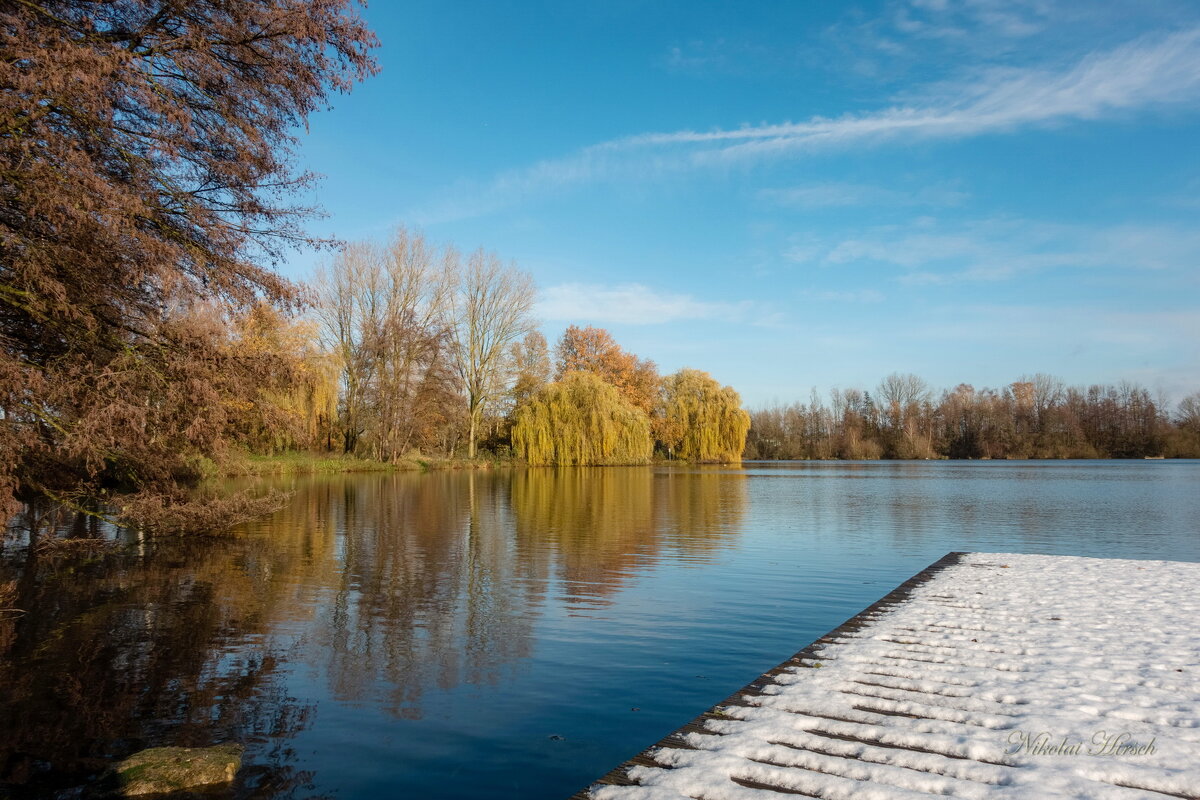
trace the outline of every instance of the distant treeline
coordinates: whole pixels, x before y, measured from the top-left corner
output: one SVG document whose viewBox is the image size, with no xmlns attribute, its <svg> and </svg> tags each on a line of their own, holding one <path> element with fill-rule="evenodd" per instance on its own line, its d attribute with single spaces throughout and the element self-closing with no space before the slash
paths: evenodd
<svg viewBox="0 0 1200 800">
<path fill-rule="evenodd" d="M 809 401 L 752 410 L 752 424 L 746 446 L 747 459 L 905 459 L 948 458 L 963 459 L 1200 457 L 1200 392 L 1189 396 L 1172 409 L 1145 388 L 1133 383 L 1072 388 L 1056 377 L 1040 374 L 1019 380 L 1000 389 L 978 389 L 964 383 L 936 394 L 921 378 L 910 374 L 891 374 L 873 392 L 859 389 L 833 390 L 827 403 L 814 394 Z"/>
</svg>

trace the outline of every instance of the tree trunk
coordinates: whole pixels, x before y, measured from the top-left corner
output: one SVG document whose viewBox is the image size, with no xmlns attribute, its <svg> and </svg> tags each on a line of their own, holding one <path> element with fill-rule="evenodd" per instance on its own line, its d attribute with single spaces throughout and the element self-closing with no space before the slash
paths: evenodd
<svg viewBox="0 0 1200 800">
<path fill-rule="evenodd" d="M 477 418 L 477 408 L 470 409 L 470 422 L 468 446 L 468 459 L 474 459 L 476 454 Z"/>
</svg>

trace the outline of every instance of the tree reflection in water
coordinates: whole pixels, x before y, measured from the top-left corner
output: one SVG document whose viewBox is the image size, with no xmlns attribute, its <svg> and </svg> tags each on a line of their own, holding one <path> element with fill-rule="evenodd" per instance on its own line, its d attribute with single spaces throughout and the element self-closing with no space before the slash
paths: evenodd
<svg viewBox="0 0 1200 800">
<path fill-rule="evenodd" d="M 336 529 L 336 577 L 328 583 L 329 597 L 317 613 L 313 658 L 321 659 L 338 699 L 373 702 L 391 713 L 407 718 L 420 718 L 422 694 L 432 688 L 448 689 L 464 683 L 494 684 L 503 665 L 529 655 L 531 622 L 540 602 L 539 586 L 514 580 L 520 574 L 510 536 L 509 511 L 497 500 L 495 473 L 438 473 L 317 484 L 303 495 L 323 507 L 313 518 L 326 520 Z"/>
<path fill-rule="evenodd" d="M 516 537 L 522 548 L 522 558 L 548 579 L 553 573 L 564 583 L 566 599 L 580 608 L 602 607 L 609 596 L 627 583 L 638 570 L 659 559 L 670 558 L 686 561 L 706 561 L 739 529 L 746 500 L 746 481 L 731 478 L 717 469 L 665 470 L 637 467 L 531 469 L 515 473 L 511 479 L 511 501 L 516 523 Z"/>
<path fill-rule="evenodd" d="M 288 507 L 229 536 L 144 542 L 82 520 L 69 533 L 121 539 L 126 545 L 109 550 L 50 553 L 37 546 L 48 534 L 29 535 L 30 515 L 11 531 L 0 559 L 0 587 L 14 581 L 10 604 L 28 613 L 0 615 L 0 782 L 16 796 L 39 796 L 83 783 L 117 759 L 143 747 L 241 741 L 249 750 L 233 794 L 242 797 L 286 797 L 313 788 L 301 756 L 291 750 L 296 735 L 310 726 L 305 741 L 329 746 L 339 734 L 321 731 L 318 701 L 322 693 L 339 705 L 366 706 L 420 726 L 430 693 L 467 685 L 501 688 L 527 665 L 535 646 L 537 621 L 547 603 L 564 603 L 569 613 L 598 613 L 611 596 L 657 560 L 707 561 L 740 530 L 746 481 L 709 469 L 580 468 L 280 479 L 276 485 L 296 491 Z"/>
<path fill-rule="evenodd" d="M 306 724 L 310 710 L 287 695 L 282 666 L 287 660 L 282 645 L 268 634 L 283 597 L 269 588 L 271 571 L 287 571 L 289 556 L 266 541 L 207 539 L 165 541 L 148 548 L 46 550 L 43 544 L 57 532 L 41 530 L 30 511 L 17 521 L 15 541 L 7 541 L 0 564 L 0 583 L 16 581 L 10 604 L 26 613 L 5 615 L 0 625 L 0 687 L 0 783 L 15 796 L 41 797 L 97 776 L 111 761 L 144 747 L 165 744 L 203 746 L 226 740 L 269 746 L 283 743 Z M 289 765 L 290 755 L 277 747 L 272 768 L 247 770 L 244 795 L 284 796 L 308 779 Z M 98 525 L 73 522 L 67 530 L 100 538 L 106 534 Z"/>
</svg>

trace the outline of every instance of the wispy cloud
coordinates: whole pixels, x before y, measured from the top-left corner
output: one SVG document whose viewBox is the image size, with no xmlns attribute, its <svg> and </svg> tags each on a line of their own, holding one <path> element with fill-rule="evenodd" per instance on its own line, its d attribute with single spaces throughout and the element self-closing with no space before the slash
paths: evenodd
<svg viewBox="0 0 1200 800">
<path fill-rule="evenodd" d="M 723 70 L 729 67 L 731 53 L 745 49 L 745 47 L 732 45 L 724 39 L 718 39 L 714 41 L 693 40 L 670 47 L 661 61 L 664 67 L 669 71 L 696 75 L 715 70 Z"/>
<path fill-rule="evenodd" d="M 575 185 L 603 181 L 637 181 L 701 169 L 797 157 L 821 149 L 873 146 L 903 140 L 957 139 L 1077 121 L 1093 121 L 1149 109 L 1194 105 L 1200 98 L 1200 27 L 1168 34 L 1145 36 L 1110 50 L 1090 54 L 1073 64 L 1058 68 L 993 68 L 957 81 L 928 86 L 901 104 L 846 116 L 703 131 L 685 130 L 639 134 L 596 144 L 563 158 L 550 159 L 499 174 L 487 185 L 457 187 L 446 197 L 408 215 L 428 223 L 489 212 L 525 198 Z"/>
<path fill-rule="evenodd" d="M 941 65 L 992 60 L 1009 63 L 1016 48 L 1068 56 L 1081 54 L 1080 47 L 1119 42 L 1128 37 L 1128 30 L 1180 30 L 1194 20 L 1194 4 L 1183 0 L 1105 0 L 1087 3 L 1069 0 L 887 0 L 879 15 L 847 14 L 822 32 L 820 47 L 815 47 L 811 67 L 836 72 L 849 78 L 869 78 L 872 85 L 904 82 L 916 74 L 939 70 Z"/>
<path fill-rule="evenodd" d="M 926 186 L 911 190 L 902 190 L 870 185 L 841 182 L 826 182 L 783 188 L 771 188 L 759 190 L 758 198 L 780 206 L 805 209 L 866 206 L 953 206 L 961 204 L 969 197 L 967 193 L 945 186 Z"/>
<path fill-rule="evenodd" d="M 786 154 L 809 148 L 899 137 L 958 138 L 1030 125 L 1071 120 L 1091 120 L 1138 108 L 1193 103 L 1200 97 L 1200 28 L 1162 36 L 1144 37 L 1107 52 L 1092 54 L 1065 70 L 1025 69 L 993 69 L 967 82 L 941 84 L 926 91 L 927 100 L 874 112 L 829 119 L 815 118 L 805 122 L 750 126 L 735 129 L 644 134 L 611 143 L 609 147 L 624 148 L 687 145 L 707 146 L 705 160 Z"/>
<path fill-rule="evenodd" d="M 977 0 L 967 3 L 950 3 L 943 0 L 912 0 L 896 4 L 891 15 L 891 24 L 903 33 L 926 38 L 964 38 L 980 28 L 986 29 L 994 36 L 1013 38 L 1027 37 L 1042 31 L 1058 13 L 1054 3 L 1046 0 Z"/>
<path fill-rule="evenodd" d="M 1089 349 L 1102 351 L 1107 347 L 1156 348 L 1170 350 L 1181 341 L 1196 341 L 1200 333 L 1200 310 L 1130 311 L 1095 305 L 968 304 L 936 312 L 937 319 L 914 329 L 913 338 L 935 341 L 952 339 L 985 342 L 1062 342 L 1077 350 L 1082 342 Z M 1200 350 L 1193 346 L 1188 354 L 1193 360 L 1200 356 Z"/>
<path fill-rule="evenodd" d="M 885 298 L 885 294 L 873 289 L 864 289 L 862 290 L 837 290 L 815 291 L 804 291 L 801 295 L 825 302 L 836 303 L 850 303 L 871 304 L 883 302 Z"/>
<path fill-rule="evenodd" d="M 669 72 L 692 77 L 700 77 L 713 74 L 740 75 L 758 75 L 774 73 L 793 67 L 796 59 L 793 51 L 775 49 L 765 44 L 742 38 L 720 38 L 706 40 L 696 39 L 673 44 L 657 62 Z"/>
<path fill-rule="evenodd" d="M 888 264 L 900 268 L 899 281 L 911 284 L 938 284 L 1002 280 L 1033 272 L 1057 269 L 1169 270 L 1187 275 L 1200 257 L 1200 232 L 1174 226 L 1129 224 L 1113 226 L 1069 225 L 1010 218 L 984 219 L 946 225 L 929 218 L 921 218 L 906 226 L 883 226 L 862 231 L 853 236 L 820 241 L 808 235 L 785 250 L 784 257 L 793 262 L 824 266 L 848 267 L 858 263 Z"/>
<path fill-rule="evenodd" d="M 1160 197 L 1159 201 L 1166 206 L 1176 208 L 1191 210 L 1200 210 L 1200 177 L 1194 177 L 1189 180 L 1185 180 L 1178 190 Z"/>
<path fill-rule="evenodd" d="M 747 317 L 753 306 L 748 302 L 716 302 L 701 300 L 691 295 L 659 291 L 645 285 L 634 283 L 615 285 L 568 283 L 549 287 L 543 291 L 536 313 L 545 320 L 578 323 L 592 323 L 645 325 L 660 324 L 690 320 L 722 320 L 735 321 Z"/>
</svg>

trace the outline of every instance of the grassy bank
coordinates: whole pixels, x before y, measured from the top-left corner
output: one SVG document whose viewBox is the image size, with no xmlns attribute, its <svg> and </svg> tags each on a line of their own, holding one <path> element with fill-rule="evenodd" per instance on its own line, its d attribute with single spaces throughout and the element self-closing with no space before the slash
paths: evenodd
<svg viewBox="0 0 1200 800">
<path fill-rule="evenodd" d="M 327 453 L 288 452 L 274 455 L 259 455 L 243 454 L 230 459 L 219 470 L 219 474 L 226 476 L 254 476 L 375 472 L 424 471 L 438 469 L 487 469 L 501 465 L 501 461 L 481 459 L 470 460 L 429 457 L 417 454 L 394 463 Z"/>
</svg>

